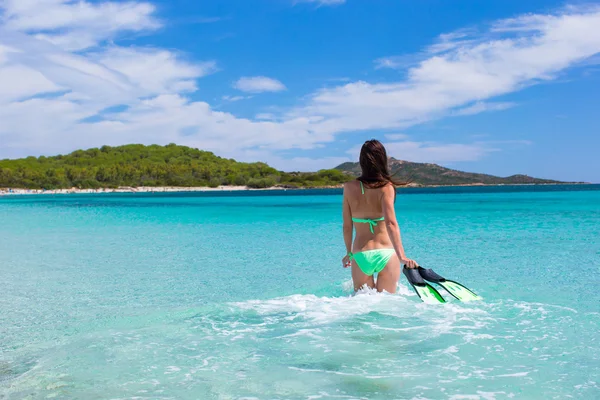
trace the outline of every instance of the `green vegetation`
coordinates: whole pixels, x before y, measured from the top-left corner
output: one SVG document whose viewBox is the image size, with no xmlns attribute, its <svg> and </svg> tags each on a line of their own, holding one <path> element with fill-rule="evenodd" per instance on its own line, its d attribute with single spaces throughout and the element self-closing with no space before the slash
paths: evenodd
<svg viewBox="0 0 600 400">
<path fill-rule="evenodd" d="M 0 160 L 0 187 L 39 189 L 78 188 L 113 188 L 121 186 L 178 186 L 182 187 L 205 186 L 216 187 L 220 185 L 246 185 L 253 188 L 264 188 L 274 186 L 282 186 L 290 188 L 336 186 L 352 178 L 350 175 L 337 170 L 324 170 L 313 173 L 287 173 L 279 171 L 262 162 L 250 163 L 243 163 L 219 157 L 210 152 L 172 144 L 166 146 L 133 144 L 115 147 L 106 146 L 84 150 L 78 150 L 70 154 L 50 157 L 30 157 L 12 160 Z"/>
</svg>

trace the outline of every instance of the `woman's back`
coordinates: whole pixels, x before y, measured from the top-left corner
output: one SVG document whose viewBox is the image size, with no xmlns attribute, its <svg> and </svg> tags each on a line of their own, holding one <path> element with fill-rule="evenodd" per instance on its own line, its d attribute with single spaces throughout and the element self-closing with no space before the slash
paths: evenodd
<svg viewBox="0 0 600 400">
<path fill-rule="evenodd" d="M 360 181 L 357 180 L 346 183 L 345 188 L 356 233 L 353 247 L 355 251 L 359 251 L 373 249 L 390 247 L 391 243 L 383 218 L 382 199 L 386 187 L 376 188 L 370 189 Z"/>
</svg>

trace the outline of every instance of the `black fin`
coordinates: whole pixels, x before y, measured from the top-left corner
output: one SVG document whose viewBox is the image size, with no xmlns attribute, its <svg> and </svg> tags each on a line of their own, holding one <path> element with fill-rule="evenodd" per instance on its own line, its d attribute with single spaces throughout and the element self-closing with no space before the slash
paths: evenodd
<svg viewBox="0 0 600 400">
<path fill-rule="evenodd" d="M 445 303 L 446 301 L 436 289 L 432 286 L 425 282 L 416 269 L 409 269 L 404 266 L 403 272 L 409 282 L 419 297 L 423 302 L 432 303 Z"/>
<path fill-rule="evenodd" d="M 422 277 L 417 270 L 418 269 L 411 269 L 404 267 L 403 272 L 409 282 L 410 283 L 415 286 L 426 286 L 426 282 L 424 281 Z"/>
<path fill-rule="evenodd" d="M 421 277 L 426 280 L 432 282 L 437 283 L 446 281 L 446 279 L 436 273 L 431 269 L 426 269 L 418 266 L 418 270 Z"/>
</svg>

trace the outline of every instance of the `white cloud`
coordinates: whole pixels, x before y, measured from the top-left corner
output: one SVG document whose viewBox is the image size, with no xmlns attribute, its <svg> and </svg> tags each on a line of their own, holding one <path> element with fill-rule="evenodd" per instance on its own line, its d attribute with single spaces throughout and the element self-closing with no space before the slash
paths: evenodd
<svg viewBox="0 0 600 400">
<path fill-rule="evenodd" d="M 384 142 L 388 155 L 397 159 L 414 162 L 418 162 L 437 163 L 444 164 L 456 162 L 475 161 L 480 160 L 490 153 L 502 150 L 496 143 L 492 142 L 454 143 L 422 142 L 406 140 L 402 141 L 394 141 Z M 360 151 L 360 146 L 355 146 L 348 153 L 352 155 L 354 160 L 357 159 Z"/>
<path fill-rule="evenodd" d="M 386 68 L 397 69 L 407 68 L 416 64 L 417 64 L 420 59 L 418 55 L 406 55 L 404 56 L 394 56 L 382 57 L 375 60 L 374 59 L 375 69 L 382 69 Z"/>
<path fill-rule="evenodd" d="M 510 145 L 527 146 L 531 145 L 534 143 L 530 140 L 522 139 L 517 139 L 513 140 L 494 140 L 483 142 L 492 145 Z"/>
<path fill-rule="evenodd" d="M 258 120 L 276 120 L 277 118 L 274 114 L 270 113 L 260 113 L 255 115 L 255 119 Z"/>
<path fill-rule="evenodd" d="M 401 142 L 390 142 L 385 144 L 387 150 L 389 154 L 398 159 L 416 162 L 441 163 L 446 163 L 470 161 L 476 161 L 481 159 L 489 153 L 499 151 L 500 149 L 481 142 L 468 144 L 462 144 L 454 143 L 446 144 L 431 142 L 424 142 L 405 141 Z"/>
<path fill-rule="evenodd" d="M 160 22 L 152 16 L 155 10 L 154 6 L 148 3 L 132 1 L 120 2 L 107 2 L 93 3 L 88 1 L 72 0 L 1 0 L 0 5 L 4 10 L 2 17 L 2 25 L 9 30 L 30 33 L 70 50 L 78 50 L 94 46 L 99 42 L 114 37 L 118 32 L 125 31 L 137 32 L 160 27 Z"/>
<path fill-rule="evenodd" d="M 279 81 L 275 79 L 263 76 L 257 76 L 253 77 L 243 77 L 241 78 L 233 84 L 233 87 L 239 90 L 246 92 L 254 93 L 269 92 L 277 92 L 281 91 L 286 90 L 286 87 Z"/>
<path fill-rule="evenodd" d="M 320 6 L 327 6 L 343 4 L 347 1 L 345 0 L 295 0 L 296 3 L 314 3 L 319 5 Z"/>
<path fill-rule="evenodd" d="M 47 42 L 34 39 L 29 36 L 9 31 L 1 31 L 0 41 L 20 51 L 5 53 L 5 62 L 0 68 L 11 68 L 15 71 L 10 76 L 12 83 L 9 87 L 14 86 L 13 97 L 23 98 L 58 90 L 68 91 L 71 100 L 78 96 L 80 106 L 93 103 L 107 107 L 134 102 L 141 98 L 167 93 L 187 92 L 196 90 L 196 79 L 214 71 L 214 62 L 191 63 L 181 60 L 177 55 L 166 50 L 154 49 L 124 48 L 113 46 L 83 55 L 65 51 Z M 41 82 L 27 90 L 34 79 Z"/>
<path fill-rule="evenodd" d="M 534 84 L 553 79 L 562 71 L 600 52 L 600 6 L 579 12 L 571 11 L 555 15 L 528 16 L 494 24 L 491 29 L 497 30 L 501 27 L 512 27 L 509 34 L 498 38 L 496 30 L 475 40 L 465 40 L 462 35 L 457 35 L 453 42 L 452 35 L 445 37 L 446 51 L 432 55 L 407 71 L 407 78 L 402 81 L 374 84 L 361 81 L 329 89 L 323 89 L 314 94 L 307 105 L 294 110 L 288 115 L 299 116 L 319 116 L 323 119 L 312 127 L 313 131 L 334 133 L 361 130 L 403 128 L 448 115 L 457 109 L 501 95 L 513 92 Z"/>
<path fill-rule="evenodd" d="M 249 151 L 238 157 L 238 159 L 247 159 L 253 161 L 259 160 L 267 163 L 277 169 L 288 172 L 301 171 L 317 171 L 323 169 L 331 169 L 345 162 L 356 161 L 348 156 L 336 157 L 333 156 L 329 157 L 282 157 L 267 151 L 262 151 Z"/>
<path fill-rule="evenodd" d="M 414 54 L 408 54 L 383 57 L 374 60 L 375 69 L 406 69 L 410 67 L 414 67 L 431 57 L 436 55 L 458 49 L 458 48 L 476 44 L 474 43 L 485 41 L 485 37 L 481 37 L 471 36 L 477 34 L 472 30 L 462 29 L 457 31 L 439 35 L 435 42 L 421 51 Z"/>
<path fill-rule="evenodd" d="M 397 140 L 401 140 L 408 139 L 408 135 L 399 133 L 394 133 L 396 134 L 385 134 L 386 139 L 394 141 Z"/>
<path fill-rule="evenodd" d="M 224 95 L 223 97 L 222 95 L 222 100 L 230 102 L 235 102 L 251 98 L 253 96 L 234 96 Z"/>
<path fill-rule="evenodd" d="M 49 80 L 41 73 L 32 68 L 20 65 L 7 65 L 5 66 L 0 66 L 0 101 L 8 102 L 31 96 L 36 94 L 57 92 L 61 90 L 60 86 Z"/>
<path fill-rule="evenodd" d="M 321 157 L 317 158 L 301 157 L 296 157 L 285 159 L 278 157 L 268 162 L 269 164 L 276 168 L 286 172 L 295 171 L 316 171 L 324 169 L 331 169 L 345 162 L 354 161 L 347 157 Z"/>
<path fill-rule="evenodd" d="M 448 143 L 433 141 L 420 141 L 410 140 L 408 135 L 400 134 L 390 134 L 384 136 L 387 140 L 383 142 L 387 150 L 388 156 L 401 160 L 417 162 L 447 164 L 451 163 L 477 161 L 482 159 L 492 153 L 502 151 L 507 148 L 521 148 L 525 146 L 533 145 L 532 141 L 524 139 L 506 140 L 476 140 L 469 143 Z M 362 146 L 358 145 L 353 147 L 347 152 L 351 157 L 352 161 L 358 159 L 361 147 Z M 473 139 L 481 139 L 490 136 L 485 134 L 471 135 Z"/>
<path fill-rule="evenodd" d="M 486 39 L 485 37 L 477 37 L 477 32 L 472 29 L 461 29 L 454 32 L 439 35 L 435 43 L 426 48 L 424 54 L 437 54 L 447 52 L 461 47 L 473 45 Z"/>
<path fill-rule="evenodd" d="M 517 104 L 510 102 L 477 102 L 473 104 L 463 108 L 458 109 L 454 111 L 452 115 L 459 116 L 465 116 L 477 114 L 482 112 L 493 111 L 499 111 L 508 109 L 513 107 Z"/>
<path fill-rule="evenodd" d="M 273 114 L 246 118 L 215 110 L 207 102 L 190 100 L 198 88 L 197 80 L 215 70 L 215 63 L 190 61 L 174 51 L 156 48 L 123 47 L 105 42 L 125 32 L 137 32 L 160 27 L 150 4 L 138 2 L 82 2 L 51 0 L 0 1 L 0 73 L 0 157 L 55 153 L 94 146 L 130 143 L 178 143 L 214 151 L 221 155 L 249 161 L 258 156 L 281 167 L 287 161 L 280 151 L 291 149 L 313 149 L 333 140 L 343 132 L 380 129 L 393 132 L 432 119 L 450 115 L 463 115 L 506 107 L 508 103 L 492 102 L 494 98 L 555 77 L 561 72 L 600 52 L 600 7 L 565 11 L 559 14 L 530 16 L 494 23 L 488 32 L 475 38 L 449 34 L 437 40 L 444 48 L 426 49 L 427 56 L 408 70 L 406 78 L 386 83 L 353 82 L 320 90 L 309 96 L 306 103 L 290 110 L 264 107 Z M 390 136 L 390 154 L 419 161 L 451 162 L 478 159 L 503 146 L 490 143 L 448 144 L 412 141 L 400 136 Z M 245 91 L 285 90 L 281 82 L 264 76 L 240 80 Z M 325 167 L 308 155 L 287 165 Z M 107 10 L 130 10 L 122 17 L 107 14 Z M 72 40 L 79 35 L 88 43 L 75 46 Z M 49 21 L 41 21 L 36 7 L 48 15 Z M 71 41 L 63 42 L 56 39 L 62 35 L 69 35 Z"/>
<path fill-rule="evenodd" d="M 166 50 L 142 48 L 127 48 L 112 46 L 99 53 L 91 54 L 91 57 L 111 70 L 123 74 L 131 84 L 144 90 L 150 94 L 173 93 L 197 90 L 195 79 L 210 74 L 216 70 L 216 63 L 212 61 L 194 64 L 182 61 L 176 54 Z"/>
</svg>

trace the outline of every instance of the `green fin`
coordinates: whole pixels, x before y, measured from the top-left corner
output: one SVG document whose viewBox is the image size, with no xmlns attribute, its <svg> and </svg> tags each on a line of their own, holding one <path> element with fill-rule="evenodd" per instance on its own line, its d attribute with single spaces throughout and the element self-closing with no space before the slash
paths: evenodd
<svg viewBox="0 0 600 400">
<path fill-rule="evenodd" d="M 457 299 L 464 302 L 479 300 L 483 299 L 466 287 L 454 281 L 446 280 L 442 282 L 437 282 L 437 284 L 441 286 L 450 294 Z"/>
<path fill-rule="evenodd" d="M 427 283 L 425 286 L 421 286 L 411 285 L 414 289 L 417 294 L 423 302 L 430 303 L 445 303 L 446 301 L 436 289 Z"/>
</svg>

